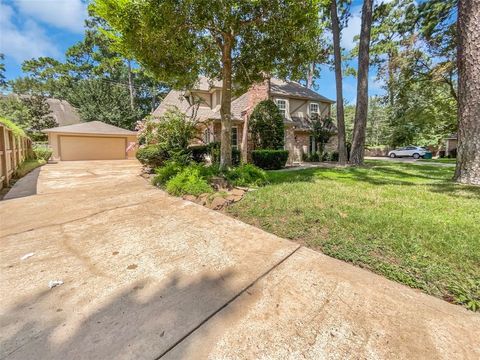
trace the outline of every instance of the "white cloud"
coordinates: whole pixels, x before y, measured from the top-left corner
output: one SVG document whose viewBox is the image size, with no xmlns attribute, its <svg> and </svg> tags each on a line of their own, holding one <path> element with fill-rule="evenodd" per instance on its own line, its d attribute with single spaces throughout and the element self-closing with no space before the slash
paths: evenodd
<svg viewBox="0 0 480 360">
<path fill-rule="evenodd" d="M 13 22 L 17 17 L 12 7 L 4 4 L 0 4 L 0 26 L 1 30 L 0 41 L 0 52 L 15 59 L 19 63 L 26 59 L 42 56 L 51 56 L 53 57 L 61 55 L 55 43 L 48 37 L 43 29 L 36 23 L 30 19 L 27 19 L 20 24 Z"/>
<path fill-rule="evenodd" d="M 346 28 L 342 29 L 341 36 L 342 34 L 341 42 L 341 46 L 347 50 L 352 50 L 356 44 L 354 40 L 354 37 L 360 34 L 361 22 L 361 7 L 356 7 L 351 9 L 351 16 L 349 19 L 348 24 Z"/>
<path fill-rule="evenodd" d="M 47 24 L 54 27 L 64 29 L 76 33 L 83 33 L 84 21 L 87 16 L 87 3 L 81 0 L 15 0 L 15 4 L 18 8 L 20 13 L 25 16 L 31 17 L 37 21 Z"/>
</svg>

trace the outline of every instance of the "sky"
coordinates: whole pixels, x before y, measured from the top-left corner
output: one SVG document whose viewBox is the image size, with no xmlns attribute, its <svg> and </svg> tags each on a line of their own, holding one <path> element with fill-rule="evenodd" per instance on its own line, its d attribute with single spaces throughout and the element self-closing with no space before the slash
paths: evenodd
<svg viewBox="0 0 480 360">
<path fill-rule="evenodd" d="M 0 53 L 5 54 L 6 79 L 12 79 L 22 76 L 21 63 L 25 60 L 42 56 L 49 56 L 60 60 L 64 59 L 65 50 L 83 38 L 83 31 L 84 21 L 87 16 L 87 1 L 81 0 L 0 0 Z M 352 15 L 346 28 L 342 32 L 342 46 L 347 50 L 351 50 L 354 46 L 353 38 L 360 33 L 361 0 L 354 0 L 351 10 Z M 317 92 L 335 101 L 335 77 L 333 71 L 327 66 L 322 66 L 319 78 L 315 79 L 315 88 Z M 354 103 L 356 99 L 356 80 L 353 76 L 349 76 L 344 79 L 344 98 L 349 103 Z M 375 70 L 371 68 L 369 76 L 369 95 L 383 94 L 382 85 L 375 80 Z M 356 61 L 351 64 L 356 66 Z"/>
</svg>

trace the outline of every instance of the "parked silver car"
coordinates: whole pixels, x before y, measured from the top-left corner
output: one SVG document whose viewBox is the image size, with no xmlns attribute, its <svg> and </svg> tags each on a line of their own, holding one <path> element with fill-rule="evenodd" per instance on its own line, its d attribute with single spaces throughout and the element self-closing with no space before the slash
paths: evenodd
<svg viewBox="0 0 480 360">
<path fill-rule="evenodd" d="M 417 159 L 424 156 L 428 151 L 427 149 L 421 147 L 413 146 L 408 146 L 400 148 L 390 151 L 387 155 L 392 158 L 399 157 L 412 157 L 415 159 Z"/>
</svg>

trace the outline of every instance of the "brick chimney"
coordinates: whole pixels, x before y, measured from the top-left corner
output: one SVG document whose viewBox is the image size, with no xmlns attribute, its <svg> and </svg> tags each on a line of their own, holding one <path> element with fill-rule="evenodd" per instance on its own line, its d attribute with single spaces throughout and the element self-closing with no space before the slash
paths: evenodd
<svg viewBox="0 0 480 360">
<path fill-rule="evenodd" d="M 254 109 L 257 104 L 262 101 L 270 98 L 270 78 L 267 78 L 262 82 L 254 84 L 251 86 L 248 92 L 249 95 L 247 108 L 246 110 L 247 116 L 250 116 Z"/>
<path fill-rule="evenodd" d="M 248 99 L 247 106 L 245 110 L 242 114 L 244 121 L 244 126 L 243 128 L 241 149 L 242 155 L 242 161 L 246 163 L 251 161 L 251 151 L 253 146 L 248 129 L 248 120 L 254 109 L 257 104 L 262 101 L 270 98 L 270 78 L 266 78 L 263 82 L 260 82 L 252 85 L 248 91 Z"/>
</svg>

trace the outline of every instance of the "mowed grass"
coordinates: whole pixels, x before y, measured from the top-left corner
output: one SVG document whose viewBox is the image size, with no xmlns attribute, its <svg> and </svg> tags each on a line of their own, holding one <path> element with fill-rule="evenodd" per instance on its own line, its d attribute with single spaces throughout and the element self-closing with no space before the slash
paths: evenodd
<svg viewBox="0 0 480 360">
<path fill-rule="evenodd" d="M 436 159 L 420 159 L 417 161 L 429 163 L 427 162 L 434 163 L 439 163 L 454 164 L 456 163 L 456 159 L 454 158 L 438 158 Z"/>
<path fill-rule="evenodd" d="M 242 200 L 227 209 L 230 214 L 242 220 L 280 236 L 294 240 L 332 256 L 371 270 L 389 278 L 452 302 L 460 303 L 473 310 L 477 309 L 480 302 L 480 188 L 457 185 L 451 182 L 454 169 L 448 167 L 376 161 L 369 161 L 364 168 L 322 168 L 292 171 L 273 171 L 268 173 L 271 184 L 250 193 Z"/>
</svg>

